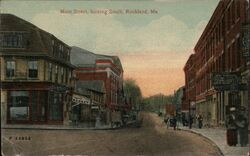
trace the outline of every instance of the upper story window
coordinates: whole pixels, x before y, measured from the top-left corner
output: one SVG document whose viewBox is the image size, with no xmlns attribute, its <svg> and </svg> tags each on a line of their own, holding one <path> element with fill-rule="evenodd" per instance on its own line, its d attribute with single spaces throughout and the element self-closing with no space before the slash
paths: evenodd
<svg viewBox="0 0 250 156">
<path fill-rule="evenodd" d="M 227 23 L 226 21 L 227 26 L 227 30 L 229 30 L 231 25 L 230 26 L 231 22 L 230 24 L 231 18 L 230 13 L 230 9 L 228 9 L 227 12 Z"/>
<path fill-rule="evenodd" d="M 67 53 L 67 61 L 70 61 L 70 50 L 68 48 Z"/>
<path fill-rule="evenodd" d="M 64 69 L 65 68 L 61 67 L 61 82 L 64 83 Z"/>
<path fill-rule="evenodd" d="M 67 84 L 68 83 L 68 79 L 69 75 L 68 69 L 65 69 L 65 83 Z"/>
<path fill-rule="evenodd" d="M 15 73 L 15 61 L 7 61 L 6 64 L 6 75 L 9 79 L 10 78 L 14 77 Z"/>
<path fill-rule="evenodd" d="M 59 73 L 58 69 L 59 69 L 57 65 L 55 67 L 55 81 L 57 84 L 58 80 L 58 71 Z"/>
<path fill-rule="evenodd" d="M 64 50 L 63 44 L 62 46 L 60 43 L 59 48 L 59 58 L 63 58 L 64 56 L 63 52 Z"/>
<path fill-rule="evenodd" d="M 37 78 L 38 76 L 38 62 L 36 61 L 30 61 L 29 60 L 28 65 L 29 78 Z"/>
<path fill-rule="evenodd" d="M 236 2 L 236 17 L 239 18 L 240 16 L 240 1 L 238 0 Z"/>
<path fill-rule="evenodd" d="M 24 34 L 23 32 L 1 32 L 0 35 L 0 46 L 4 48 L 24 48 L 28 45 L 25 45 Z"/>
<path fill-rule="evenodd" d="M 48 74 L 48 78 L 51 82 L 52 80 L 52 72 L 53 70 L 52 63 L 49 63 Z"/>
</svg>

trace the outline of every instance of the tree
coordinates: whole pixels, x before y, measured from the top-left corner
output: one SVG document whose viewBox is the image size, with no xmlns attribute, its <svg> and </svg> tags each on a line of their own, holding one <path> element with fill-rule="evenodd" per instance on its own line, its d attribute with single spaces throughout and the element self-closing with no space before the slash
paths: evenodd
<svg viewBox="0 0 250 156">
<path fill-rule="evenodd" d="M 126 101 L 130 104 L 132 105 L 132 109 L 136 109 L 136 110 L 140 109 L 140 105 L 142 101 L 142 96 L 140 88 L 137 84 L 135 80 L 133 79 L 126 79 L 124 82 L 124 92 L 126 97 Z"/>
<path fill-rule="evenodd" d="M 148 97 L 144 98 L 143 101 L 144 107 L 143 105 L 144 111 L 154 112 L 159 113 L 159 112 L 164 113 L 165 113 L 165 105 L 168 104 L 172 104 L 173 102 L 173 95 L 168 95 L 168 96 L 162 94 L 158 94 Z"/>
</svg>

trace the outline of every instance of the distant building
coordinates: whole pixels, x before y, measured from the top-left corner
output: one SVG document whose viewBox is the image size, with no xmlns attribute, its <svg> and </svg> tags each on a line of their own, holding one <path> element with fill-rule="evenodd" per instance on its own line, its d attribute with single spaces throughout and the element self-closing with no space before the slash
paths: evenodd
<svg viewBox="0 0 250 156">
<path fill-rule="evenodd" d="M 94 81 L 102 81 L 104 84 L 104 100 L 103 104 L 105 109 L 103 109 L 103 113 L 106 117 L 106 122 L 107 124 L 121 119 L 122 113 L 125 108 L 128 107 L 125 103 L 125 99 L 123 93 L 123 69 L 120 61 L 117 56 L 111 56 L 95 54 L 86 50 L 76 47 L 72 47 L 71 62 L 77 67 L 75 71 L 76 76 L 77 80 L 77 84 L 78 84 Z"/>
<path fill-rule="evenodd" d="M 175 91 L 173 99 L 173 104 L 175 105 L 176 109 L 176 113 L 180 114 L 181 113 L 182 101 L 184 89 L 184 87 L 180 87 L 177 91 Z"/>
<path fill-rule="evenodd" d="M 176 114 L 176 109 L 175 105 L 171 104 L 166 104 L 165 107 L 165 115 L 168 116 L 175 116 Z"/>
<path fill-rule="evenodd" d="M 185 94 L 184 92 L 185 100 L 183 101 L 182 108 L 183 112 L 189 111 L 193 116 L 195 110 L 196 94 L 196 68 L 195 63 L 196 59 L 194 54 L 191 54 L 187 62 L 184 67 L 185 79 Z"/>
<path fill-rule="evenodd" d="M 74 67 L 70 62 L 70 47 L 51 34 L 22 19 L 10 14 L 0 14 L 0 44 L 1 49 L 0 54 L 1 70 L 1 118 L 2 124 L 67 124 L 69 119 L 69 115 L 68 111 L 71 98 L 68 93 L 72 90 L 74 86 L 72 78 L 72 72 Z"/>
</svg>

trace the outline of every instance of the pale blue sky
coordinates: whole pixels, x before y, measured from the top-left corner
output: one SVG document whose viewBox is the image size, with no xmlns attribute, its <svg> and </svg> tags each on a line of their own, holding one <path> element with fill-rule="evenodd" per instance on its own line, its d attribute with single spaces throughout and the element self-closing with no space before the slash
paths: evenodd
<svg viewBox="0 0 250 156">
<path fill-rule="evenodd" d="M 119 43 L 119 38 L 117 43 L 121 45 L 121 52 L 127 52 L 151 50 L 155 50 L 154 47 L 158 47 L 158 50 L 168 50 L 168 46 L 163 46 L 163 44 L 168 44 L 164 40 L 156 45 L 148 46 L 149 50 L 144 48 L 143 39 L 138 38 L 130 40 L 130 34 L 131 32 L 131 37 L 141 35 L 138 30 L 146 28 L 152 23 L 157 22 L 159 28 L 146 29 L 151 33 L 157 33 L 162 32 L 162 35 L 148 35 L 154 37 L 151 39 L 156 39 L 161 40 L 166 37 L 171 38 L 171 37 L 178 42 L 180 46 L 176 47 L 178 52 L 180 51 L 187 52 L 197 39 L 197 38 L 209 19 L 219 0 L 163 0 L 161 1 L 92 1 L 5 1 L 1 2 L 2 12 L 12 13 L 54 34 L 62 40 L 70 44 L 80 46 L 87 49 L 99 52 L 115 52 L 119 50 L 111 46 L 105 46 L 106 50 L 101 50 L 101 48 L 95 47 L 99 45 L 89 43 L 91 39 L 92 42 L 98 38 L 108 37 L 108 34 L 98 34 L 99 30 L 95 31 L 97 25 L 102 24 L 104 19 L 119 25 L 119 27 L 114 27 L 112 33 L 118 32 L 119 36 L 111 36 L 115 39 L 105 39 L 107 42 L 112 43 L 118 38 L 124 37 L 126 36 L 120 36 L 123 32 L 127 32 L 127 38 L 121 41 L 125 43 L 127 39 L 131 44 L 125 44 Z M 99 15 L 94 16 L 88 15 L 72 15 L 68 18 L 62 15 L 60 17 L 60 9 L 100 9 L 98 8 L 107 9 L 154 9 L 158 11 L 158 14 L 142 15 L 129 14 L 123 15 L 116 15 L 107 17 Z M 70 32 L 74 38 L 81 41 L 76 42 L 67 36 L 69 33 L 63 33 L 63 31 Z M 75 29 L 79 28 L 76 23 L 70 25 L 66 23 L 76 22 L 83 25 L 85 29 Z M 81 20 L 93 20 L 98 19 L 94 22 L 85 22 Z M 169 44 L 169 51 L 173 51 L 173 47 Z M 174 26 L 176 29 L 175 33 L 172 33 Z M 79 36 L 79 33 L 87 34 Z M 108 24 L 106 26 L 113 26 L 112 24 Z M 105 27 L 103 27 L 103 31 L 106 31 Z M 134 48 L 129 48 L 125 46 L 134 47 Z M 60 25 L 67 25 L 67 29 L 66 27 Z M 138 44 L 135 46 L 133 42 Z M 58 29 L 62 31 L 60 33 Z"/>
<path fill-rule="evenodd" d="M 193 49 L 217 5 L 220 0 L 168 0 L 146 1 L 139 1 L 1 1 L 2 13 L 12 13 L 32 23 L 46 31 L 51 33 L 70 46 L 78 46 L 96 53 L 118 55 L 121 59 L 125 73 L 125 77 L 131 77 L 137 80 L 142 89 L 143 95 L 152 95 L 160 92 L 164 94 L 169 94 L 184 84 L 184 79 L 183 68 L 190 54 L 193 53 Z M 75 9 L 97 10 L 114 9 L 122 9 L 123 11 L 127 9 L 154 9 L 158 11 L 158 14 L 149 14 L 145 15 L 131 14 L 106 15 L 80 14 L 64 14 L 60 13 L 60 9 L 74 10 Z M 154 76 L 153 79 L 147 76 Z"/>
</svg>

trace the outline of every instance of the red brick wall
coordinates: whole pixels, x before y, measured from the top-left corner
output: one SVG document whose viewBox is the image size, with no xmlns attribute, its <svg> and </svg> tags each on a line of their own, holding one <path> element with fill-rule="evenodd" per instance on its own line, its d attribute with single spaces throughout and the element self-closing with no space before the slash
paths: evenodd
<svg viewBox="0 0 250 156">
<path fill-rule="evenodd" d="M 246 5 L 244 0 L 224 0 L 219 2 L 219 4 L 216 9 L 211 18 L 202 35 L 195 47 L 196 62 L 195 63 L 197 68 L 196 79 L 196 100 L 200 99 L 205 98 L 206 94 L 212 87 L 211 80 L 211 76 L 212 72 L 220 72 L 224 71 L 235 72 L 239 71 L 244 70 L 245 61 L 241 56 L 241 35 L 241 27 L 242 23 L 246 21 Z"/>
</svg>

